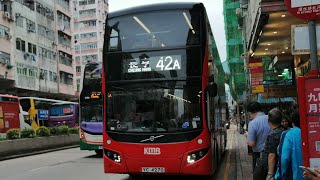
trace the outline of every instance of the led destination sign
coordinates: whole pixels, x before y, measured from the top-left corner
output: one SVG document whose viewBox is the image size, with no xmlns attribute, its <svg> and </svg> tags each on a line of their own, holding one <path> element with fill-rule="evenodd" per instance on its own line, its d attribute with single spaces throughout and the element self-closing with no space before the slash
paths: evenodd
<svg viewBox="0 0 320 180">
<path fill-rule="evenodd" d="M 125 60 L 124 67 L 124 72 L 127 73 L 152 72 L 150 71 L 166 71 L 177 70 L 181 70 L 181 55 L 171 55 L 169 56 L 159 56 L 149 57 L 139 58 L 129 59 Z"/>
</svg>

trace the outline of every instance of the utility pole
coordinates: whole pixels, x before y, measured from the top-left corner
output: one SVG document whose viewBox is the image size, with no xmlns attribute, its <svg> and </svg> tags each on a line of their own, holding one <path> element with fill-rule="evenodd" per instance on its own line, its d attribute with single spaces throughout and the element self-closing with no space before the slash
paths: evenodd
<svg viewBox="0 0 320 180">
<path fill-rule="evenodd" d="M 310 52 L 311 70 L 311 75 L 318 75 L 319 71 L 318 59 L 317 54 L 317 40 L 316 29 L 316 25 L 315 20 L 311 20 L 308 22 L 309 34 L 310 48 Z"/>
</svg>

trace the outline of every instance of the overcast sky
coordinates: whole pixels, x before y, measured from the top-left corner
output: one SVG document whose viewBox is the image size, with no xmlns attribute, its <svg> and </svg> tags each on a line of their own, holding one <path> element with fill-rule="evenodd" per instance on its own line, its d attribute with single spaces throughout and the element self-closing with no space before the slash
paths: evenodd
<svg viewBox="0 0 320 180">
<path fill-rule="evenodd" d="M 151 4 L 163 2 L 200 2 L 204 3 L 205 6 L 208 14 L 211 26 L 219 52 L 222 62 L 226 60 L 226 45 L 224 28 L 223 7 L 223 0 L 109 0 L 109 10 L 110 12 L 130 7 L 137 6 L 145 4 Z"/>
</svg>

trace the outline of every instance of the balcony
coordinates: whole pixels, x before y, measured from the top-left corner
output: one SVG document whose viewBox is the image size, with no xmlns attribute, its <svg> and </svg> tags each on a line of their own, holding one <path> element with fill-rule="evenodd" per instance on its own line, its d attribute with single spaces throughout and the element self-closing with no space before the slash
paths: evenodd
<svg viewBox="0 0 320 180">
<path fill-rule="evenodd" d="M 70 17 L 72 16 L 70 9 L 69 1 L 61 0 L 57 0 L 56 6 L 56 10 L 61 12 Z"/>
</svg>

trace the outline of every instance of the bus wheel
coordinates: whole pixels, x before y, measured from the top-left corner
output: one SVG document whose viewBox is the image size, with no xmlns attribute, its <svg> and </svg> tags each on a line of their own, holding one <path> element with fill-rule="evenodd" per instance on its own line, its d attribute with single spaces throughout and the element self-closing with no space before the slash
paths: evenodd
<svg viewBox="0 0 320 180">
<path fill-rule="evenodd" d="M 102 156 L 103 152 L 103 150 L 95 150 L 95 151 L 98 156 Z"/>
</svg>

